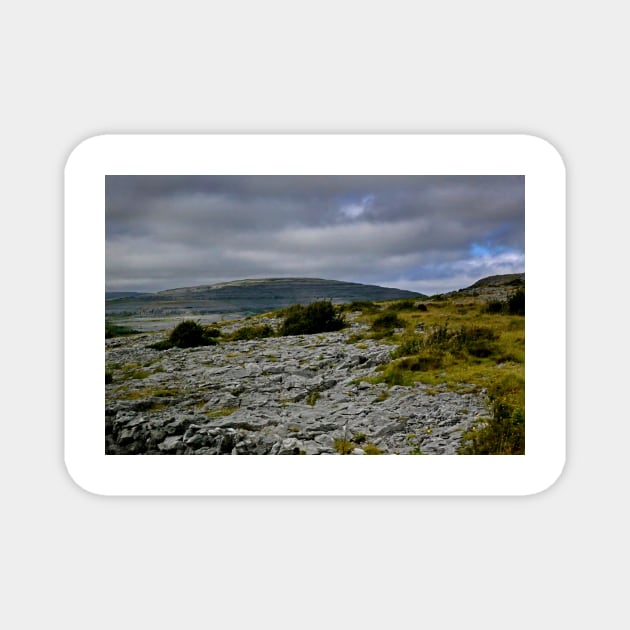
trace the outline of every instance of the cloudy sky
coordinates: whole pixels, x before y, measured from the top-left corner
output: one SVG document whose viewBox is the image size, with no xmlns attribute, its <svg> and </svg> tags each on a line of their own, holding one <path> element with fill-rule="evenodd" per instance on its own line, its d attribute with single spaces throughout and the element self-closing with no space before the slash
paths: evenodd
<svg viewBox="0 0 630 630">
<path fill-rule="evenodd" d="M 247 278 L 288 277 L 314 277 L 382 285 L 433 294 L 466 287 L 484 276 L 524 271 L 524 176 L 106 176 L 106 291 L 154 291 Z"/>
</svg>

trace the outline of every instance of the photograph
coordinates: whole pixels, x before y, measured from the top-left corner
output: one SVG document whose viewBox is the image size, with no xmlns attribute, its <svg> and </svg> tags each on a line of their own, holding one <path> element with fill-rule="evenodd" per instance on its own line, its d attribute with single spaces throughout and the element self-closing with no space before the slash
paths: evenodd
<svg viewBox="0 0 630 630">
<path fill-rule="evenodd" d="M 505 175 L 343 175 L 107 174 L 104 178 L 105 220 L 105 455 L 522 455 L 526 454 L 525 390 L 525 174 Z"/>
</svg>

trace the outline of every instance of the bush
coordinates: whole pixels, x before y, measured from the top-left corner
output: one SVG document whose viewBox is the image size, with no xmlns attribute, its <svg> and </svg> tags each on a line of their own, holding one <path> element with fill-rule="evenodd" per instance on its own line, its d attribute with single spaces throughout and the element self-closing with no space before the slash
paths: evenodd
<svg viewBox="0 0 630 630">
<path fill-rule="evenodd" d="M 336 311 L 331 302 L 327 301 L 318 301 L 312 303 L 305 307 L 301 305 L 295 305 L 286 311 L 288 314 L 285 319 L 279 333 L 283 336 L 337 331 L 344 327 L 345 323 L 344 319 Z"/>
<path fill-rule="evenodd" d="M 417 310 L 424 312 L 428 311 L 428 308 L 426 304 L 421 303 L 417 305 Z"/>
<path fill-rule="evenodd" d="M 392 358 L 396 358 L 413 355 L 420 352 L 425 346 L 425 339 L 421 336 L 406 337 L 392 354 Z"/>
<path fill-rule="evenodd" d="M 403 321 L 399 318 L 395 312 L 385 312 L 374 320 L 372 324 L 372 331 L 390 331 L 396 328 L 403 328 L 405 325 Z"/>
<path fill-rule="evenodd" d="M 512 315 L 525 316 L 525 288 L 521 288 L 511 294 L 504 301 L 492 300 L 487 303 L 485 310 L 489 313 L 506 313 Z"/>
<path fill-rule="evenodd" d="M 169 336 L 169 340 L 173 346 L 180 348 L 187 348 L 208 345 L 216 343 L 215 339 L 207 335 L 206 330 L 201 325 L 194 321 L 190 320 L 185 320 L 175 327 Z"/>
<path fill-rule="evenodd" d="M 217 344 L 216 338 L 208 334 L 208 330 L 193 320 L 186 320 L 179 323 L 170 334 L 168 339 L 153 344 L 149 347 L 155 349 L 162 350 L 175 347 L 182 348 L 189 348 L 201 346 L 213 345 Z"/>
<path fill-rule="evenodd" d="M 506 302 L 507 306 L 507 310 L 509 314 L 514 315 L 525 315 L 525 289 L 519 289 L 508 297 Z"/>
<path fill-rule="evenodd" d="M 505 303 L 499 300 L 492 300 L 487 303 L 485 308 L 486 312 L 494 314 L 503 313 L 505 309 Z"/>
<path fill-rule="evenodd" d="M 400 361 L 398 365 L 400 368 L 412 371 L 427 371 L 442 368 L 444 363 L 444 353 L 434 349 L 426 349 L 417 355 L 405 358 Z"/>
<path fill-rule="evenodd" d="M 410 299 L 405 299 L 403 300 L 397 301 L 391 304 L 387 308 L 387 310 L 392 311 L 412 310 L 416 310 L 416 305 L 414 300 Z"/>
<path fill-rule="evenodd" d="M 360 311 L 363 313 L 370 313 L 379 310 L 379 306 L 370 301 L 355 300 L 348 304 L 346 303 L 339 306 L 340 310 L 344 312 L 347 311 L 351 312 L 356 311 Z"/>
<path fill-rule="evenodd" d="M 464 351 L 475 357 L 482 358 L 491 356 L 496 349 L 494 342 L 497 340 L 498 336 L 492 329 L 479 326 L 462 328 L 455 332 L 453 336 L 453 348 L 457 350 Z"/>
<path fill-rule="evenodd" d="M 140 331 L 127 327 L 115 324 L 111 323 L 113 322 L 105 321 L 105 338 L 107 339 L 122 336 L 130 335 L 134 334 L 138 334 Z"/>
<path fill-rule="evenodd" d="M 393 353 L 392 358 L 415 356 L 413 361 L 407 360 L 401 363 L 402 367 L 415 371 L 440 368 L 441 357 L 448 352 L 461 356 L 465 353 L 476 358 L 484 358 L 492 356 L 497 350 L 496 342 L 498 335 L 490 328 L 478 326 L 464 327 L 457 329 L 449 329 L 447 322 L 433 327 L 424 335 L 409 337 L 402 342 Z"/>
</svg>

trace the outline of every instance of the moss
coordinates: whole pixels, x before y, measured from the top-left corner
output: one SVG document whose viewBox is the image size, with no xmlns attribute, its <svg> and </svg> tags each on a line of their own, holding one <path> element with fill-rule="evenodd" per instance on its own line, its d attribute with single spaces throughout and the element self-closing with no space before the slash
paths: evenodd
<svg viewBox="0 0 630 630">
<path fill-rule="evenodd" d="M 383 451 L 373 444 L 369 443 L 361 447 L 366 455 L 379 455 L 383 454 Z"/>
<path fill-rule="evenodd" d="M 337 438 L 334 442 L 334 447 L 337 452 L 342 455 L 346 455 L 352 452 L 356 446 L 355 444 L 348 440 Z"/>
<path fill-rule="evenodd" d="M 315 405 L 317 401 L 320 397 L 320 392 L 316 391 L 313 391 L 308 394 L 307 399 L 306 401 L 308 405 L 313 406 Z"/>
</svg>

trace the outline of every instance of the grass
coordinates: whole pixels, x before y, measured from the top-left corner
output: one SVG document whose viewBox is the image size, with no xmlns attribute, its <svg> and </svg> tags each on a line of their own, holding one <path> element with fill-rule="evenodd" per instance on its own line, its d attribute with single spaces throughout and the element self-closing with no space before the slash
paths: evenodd
<svg viewBox="0 0 630 630">
<path fill-rule="evenodd" d="M 450 390 L 465 393 L 487 391 L 491 413 L 476 429 L 463 437 L 461 452 L 467 454 L 519 454 L 524 452 L 524 408 L 525 319 L 520 313 L 524 312 L 524 289 L 519 289 L 501 303 L 501 309 L 489 308 L 485 302 L 470 300 L 456 304 L 444 296 L 430 300 L 426 311 L 387 308 L 381 314 L 363 315 L 363 322 L 371 326 L 373 331 L 390 331 L 396 318 L 396 327 L 404 329 L 403 334 L 387 338 L 397 344 L 389 363 L 379 367 L 376 375 L 367 380 L 373 383 L 384 383 L 390 386 L 410 386 L 417 382 L 437 388 L 445 386 Z"/>
<path fill-rule="evenodd" d="M 125 385 L 117 391 L 116 396 L 119 400 L 138 401 L 142 406 L 142 411 L 159 411 L 171 405 L 176 402 L 174 399 L 182 395 L 181 391 L 174 389 L 164 389 L 147 387 L 139 389 L 130 390 Z"/>
<path fill-rule="evenodd" d="M 145 369 L 143 365 L 136 363 L 130 363 L 119 368 L 121 373 L 116 380 L 140 380 L 148 377 L 148 376 L 153 373 Z"/>
<path fill-rule="evenodd" d="M 320 396 L 321 395 L 319 391 L 313 391 L 308 394 L 306 401 L 308 405 L 313 406 L 315 405 Z"/>
<path fill-rule="evenodd" d="M 383 451 L 373 444 L 369 443 L 361 447 L 366 455 L 378 455 L 383 454 Z"/>
<path fill-rule="evenodd" d="M 355 304 L 343 310 L 361 311 L 357 318 L 371 332 L 353 333 L 347 341 L 363 347 L 367 339 L 379 339 L 394 346 L 390 363 L 378 367 L 374 376 L 362 379 L 372 383 L 384 383 L 389 386 L 410 386 L 418 382 L 428 386 L 427 393 L 436 393 L 448 389 L 462 393 L 487 393 L 490 407 L 488 415 L 463 437 L 459 452 L 463 454 L 522 454 L 525 447 L 525 342 L 524 289 L 519 287 L 504 300 L 490 306 L 480 298 L 457 298 L 457 303 L 446 296 L 433 296 L 419 305 L 412 301 Z M 284 323 L 282 333 L 286 334 L 293 324 L 313 332 L 313 328 L 337 329 L 344 324 L 340 311 L 328 303 L 320 303 L 317 307 L 294 306 L 283 310 Z M 106 383 L 145 379 L 150 373 L 148 364 L 130 364 L 125 366 L 106 364 Z M 179 395 L 178 390 L 145 388 L 133 390 L 123 385 L 118 396 L 132 400 L 144 398 L 171 398 Z M 201 330 L 196 326 L 190 326 L 189 335 L 205 344 L 219 341 L 218 328 Z M 249 326 L 241 334 L 245 338 L 259 338 L 274 330 L 264 326 Z M 358 439 L 335 441 L 336 451 L 348 455 L 358 445 Z M 221 417 L 232 413 L 237 409 L 229 407 L 208 412 L 209 417 Z M 315 406 L 320 392 L 311 392 L 306 399 L 307 404 Z M 374 403 L 384 402 L 389 395 L 386 390 L 375 396 Z M 378 449 L 375 445 L 361 445 L 364 451 Z M 305 330 L 291 330 L 291 334 L 304 334 Z M 294 401 L 284 399 L 279 401 L 283 406 Z M 278 359 L 269 354 L 267 360 L 273 361 Z M 173 344 L 173 336 L 166 341 Z"/>
<path fill-rule="evenodd" d="M 337 438 L 334 442 L 334 447 L 337 452 L 342 455 L 346 455 L 351 454 L 356 446 L 354 443 L 346 439 Z"/>
<path fill-rule="evenodd" d="M 131 328 L 126 326 L 115 324 L 110 321 L 106 320 L 105 325 L 105 339 L 136 334 L 139 334 L 140 331 Z"/>
<path fill-rule="evenodd" d="M 491 415 L 465 434 L 458 452 L 462 454 L 525 454 L 525 402 L 524 379 L 518 374 L 507 374 L 490 386 L 488 392 L 489 399 L 491 403 Z"/>
<path fill-rule="evenodd" d="M 386 312 L 378 316 L 373 320 L 371 330 L 377 332 L 387 332 L 392 331 L 395 329 L 404 327 L 405 323 L 396 312 Z"/>
</svg>

